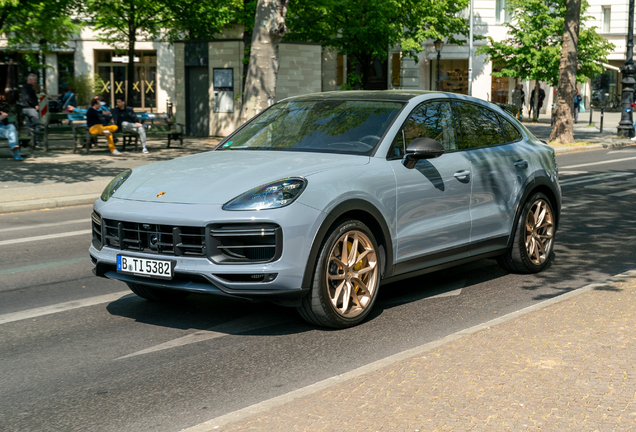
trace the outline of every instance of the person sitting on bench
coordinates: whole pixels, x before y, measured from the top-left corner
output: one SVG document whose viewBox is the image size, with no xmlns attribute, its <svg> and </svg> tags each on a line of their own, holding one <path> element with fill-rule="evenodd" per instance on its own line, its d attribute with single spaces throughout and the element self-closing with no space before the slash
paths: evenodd
<svg viewBox="0 0 636 432">
<path fill-rule="evenodd" d="M 18 161 L 22 161 L 23 159 L 20 154 L 18 136 L 18 132 L 13 124 L 9 124 L 7 119 L 8 115 L 6 112 L 0 111 L 0 138 L 4 138 L 8 140 L 10 149 L 12 153 L 14 159 Z"/>
<path fill-rule="evenodd" d="M 99 99 L 93 99 L 91 102 L 91 108 L 89 108 L 86 114 L 87 126 L 91 135 L 104 135 L 107 139 L 107 140 L 111 154 L 117 156 L 122 154 L 116 149 L 112 134 L 119 128 L 115 125 L 104 126 L 101 121 L 100 116 L 97 110 L 100 104 Z"/>
<path fill-rule="evenodd" d="M 142 152 L 147 155 L 149 152 L 146 145 L 146 135 L 144 126 L 139 121 L 138 117 L 130 106 L 126 106 L 124 97 L 119 95 L 116 99 L 116 108 L 113 110 L 114 120 L 120 131 L 130 133 L 132 132 L 137 133 L 142 144 Z"/>
</svg>

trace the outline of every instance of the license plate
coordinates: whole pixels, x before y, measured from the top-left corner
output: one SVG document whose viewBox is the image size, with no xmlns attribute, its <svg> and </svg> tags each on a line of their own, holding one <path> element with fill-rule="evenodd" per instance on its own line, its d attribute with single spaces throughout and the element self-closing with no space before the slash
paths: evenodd
<svg viewBox="0 0 636 432">
<path fill-rule="evenodd" d="M 123 273 L 132 274 L 140 276 L 171 279 L 172 277 L 172 262 L 170 261 L 155 260 L 129 256 L 117 255 L 117 271 Z"/>
</svg>

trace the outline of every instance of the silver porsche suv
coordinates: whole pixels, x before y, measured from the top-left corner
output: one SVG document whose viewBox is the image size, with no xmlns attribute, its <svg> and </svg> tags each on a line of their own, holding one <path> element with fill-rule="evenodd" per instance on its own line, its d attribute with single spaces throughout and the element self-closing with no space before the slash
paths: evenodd
<svg viewBox="0 0 636 432">
<path fill-rule="evenodd" d="M 193 293 L 248 299 L 262 299 L 297 308 L 303 318 L 316 325 L 341 328 L 357 325 L 370 313 L 382 284 L 484 258 L 495 258 L 509 272 L 532 273 L 544 270 L 551 258 L 562 203 L 554 150 L 536 138 L 509 113 L 496 105 L 463 95 L 407 90 L 403 91 L 348 91 L 305 95 L 282 100 L 248 121 L 209 152 L 127 170 L 114 179 L 95 203 L 92 218 L 93 236 L 90 253 L 95 275 L 125 282 L 135 294 L 152 301 L 177 301 Z"/>
</svg>

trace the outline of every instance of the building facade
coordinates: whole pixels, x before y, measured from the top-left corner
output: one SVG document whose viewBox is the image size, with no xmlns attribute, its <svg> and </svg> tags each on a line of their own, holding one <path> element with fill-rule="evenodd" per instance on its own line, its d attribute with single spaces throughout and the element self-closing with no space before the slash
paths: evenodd
<svg viewBox="0 0 636 432">
<path fill-rule="evenodd" d="M 85 27 L 79 36 L 68 42 L 66 49 L 45 55 L 46 72 L 40 73 L 42 89 L 53 99 L 69 85 L 69 77 L 83 75 L 98 77 L 99 91 L 107 103 L 114 105 L 115 97 L 126 95 L 128 67 L 135 67 L 133 90 L 134 108 L 139 111 L 165 112 L 171 107 L 178 123 L 185 124 L 188 135 L 225 136 L 240 125 L 241 97 L 243 93 L 243 37 L 241 28 L 230 29 L 213 41 L 178 42 L 174 44 L 159 42 L 137 42 L 134 60 L 117 52 L 114 47 L 98 41 L 92 27 Z M 439 66 L 433 41 L 426 41 L 417 61 L 402 55 L 399 46 L 390 50 L 386 60 L 376 59 L 368 87 L 375 89 L 410 89 L 435 90 L 439 81 L 440 90 L 468 94 L 469 44 L 463 46 L 446 44 L 441 47 Z M 314 92 L 339 90 L 346 82 L 347 70 L 352 67 L 346 56 L 322 49 L 318 44 L 282 42 L 279 47 L 280 67 L 277 82 L 277 99 Z M 586 108 L 593 102 L 600 102 L 607 106 L 620 102 L 621 76 L 619 69 L 625 62 L 628 7 L 628 0 L 590 0 L 587 26 L 596 26 L 600 34 L 615 45 L 602 74 L 580 86 Z M 482 55 L 473 57 L 473 73 L 472 96 L 490 101 L 509 103 L 516 82 L 512 79 L 493 77 L 494 65 Z M 506 23 L 510 18 L 505 10 L 505 0 L 474 0 L 474 34 L 505 40 L 507 33 Z M 21 65 L 21 53 L 6 52 L 0 64 L 0 97 L 7 81 L 7 65 L 10 60 Z M 542 82 L 547 97 L 541 112 L 548 113 L 553 101 L 553 89 Z M 535 82 L 523 82 L 527 105 Z M 29 69 L 21 66 L 19 82 L 25 82 Z M 475 41 L 474 50 L 487 41 Z"/>
</svg>

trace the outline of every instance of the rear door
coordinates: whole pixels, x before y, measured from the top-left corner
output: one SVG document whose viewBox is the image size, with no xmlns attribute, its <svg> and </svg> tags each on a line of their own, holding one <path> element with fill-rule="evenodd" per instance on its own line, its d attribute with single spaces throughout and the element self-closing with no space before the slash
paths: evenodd
<svg viewBox="0 0 636 432">
<path fill-rule="evenodd" d="M 531 165 L 531 146 L 522 140 L 522 135 L 513 124 L 500 114 L 480 104 L 463 101 L 453 101 L 453 107 L 458 123 L 458 140 L 459 148 L 464 150 L 471 162 L 473 176 L 470 212 L 472 222 L 470 255 L 477 255 L 506 247 L 514 222 L 516 202 L 533 171 Z"/>
</svg>

